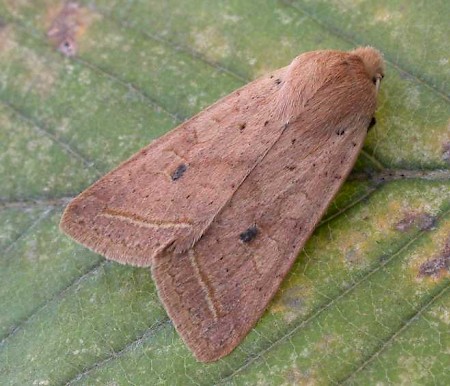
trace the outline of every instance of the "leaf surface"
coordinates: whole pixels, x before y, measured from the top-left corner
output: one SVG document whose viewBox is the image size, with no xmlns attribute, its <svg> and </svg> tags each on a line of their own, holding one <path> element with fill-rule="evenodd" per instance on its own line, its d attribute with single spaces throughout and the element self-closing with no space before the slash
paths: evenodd
<svg viewBox="0 0 450 386">
<path fill-rule="evenodd" d="M 0 0 L 0 246 L 3 252 L 0 261 L 0 384 L 141 384 L 352 384 L 449 384 L 450 229 L 449 28 L 450 2 L 442 0 L 425 3 L 391 1 L 287 1 L 271 2 L 143 1 L 79 1 L 76 5 L 78 32 L 69 39 L 76 51 L 74 56 L 63 56 L 47 34 L 63 5 L 56 0 L 22 1 Z M 141 147 L 236 88 L 269 71 L 285 65 L 300 52 L 325 48 L 346 49 L 370 43 L 385 53 L 388 71 L 381 90 L 376 126 L 370 132 L 354 171 L 302 252 L 273 302 L 255 328 L 232 354 L 213 364 L 198 364 L 177 335 L 160 302 L 148 270 L 123 266 L 108 261 L 69 240 L 57 230 L 61 212 L 68 200 Z"/>
</svg>

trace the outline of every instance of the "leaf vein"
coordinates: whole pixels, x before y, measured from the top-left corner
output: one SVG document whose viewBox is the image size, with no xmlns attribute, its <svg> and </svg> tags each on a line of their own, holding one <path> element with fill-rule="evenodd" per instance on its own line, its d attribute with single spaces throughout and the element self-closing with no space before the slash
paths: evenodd
<svg viewBox="0 0 450 386">
<path fill-rule="evenodd" d="M 343 384 L 347 382 L 357 374 L 363 370 L 374 360 L 380 356 L 397 337 L 410 327 L 415 320 L 416 320 L 439 299 L 445 295 L 450 288 L 450 283 L 443 287 L 441 291 L 440 291 L 434 295 L 423 304 L 408 318 L 404 322 L 399 329 L 395 331 L 374 350 L 361 364 L 358 368 L 351 372 L 344 378 L 336 382 L 339 384 Z"/>
</svg>

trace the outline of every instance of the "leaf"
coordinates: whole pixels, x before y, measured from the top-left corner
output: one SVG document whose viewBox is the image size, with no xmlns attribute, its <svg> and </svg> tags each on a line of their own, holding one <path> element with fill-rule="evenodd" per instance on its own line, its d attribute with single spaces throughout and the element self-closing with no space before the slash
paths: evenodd
<svg viewBox="0 0 450 386">
<path fill-rule="evenodd" d="M 0 260 L 0 384 L 66 384 L 334 384 L 449 384 L 449 365 L 450 166 L 449 93 L 449 2 L 442 0 L 427 3 L 384 1 L 313 1 L 303 0 L 272 2 L 85 1 L 66 3 L 70 21 L 65 31 L 58 16 L 65 5 L 55 0 L 25 1 L 0 1 L 0 244 L 4 251 Z M 354 171 L 305 248 L 266 313 L 244 342 L 229 356 L 213 364 L 198 364 L 179 338 L 160 303 L 148 270 L 117 265 L 70 241 L 57 230 L 61 212 L 68 200 L 144 145 L 224 95 L 267 71 L 285 65 L 300 52 L 324 48 L 348 49 L 368 43 L 384 51 L 388 70 L 382 88 L 377 119 Z"/>
</svg>

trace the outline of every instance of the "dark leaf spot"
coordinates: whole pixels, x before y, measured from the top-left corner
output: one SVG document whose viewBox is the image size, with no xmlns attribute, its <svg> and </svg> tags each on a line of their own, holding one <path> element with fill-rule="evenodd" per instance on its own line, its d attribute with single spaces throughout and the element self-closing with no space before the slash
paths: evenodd
<svg viewBox="0 0 450 386">
<path fill-rule="evenodd" d="M 394 227 L 399 231 L 404 232 L 408 231 L 414 227 L 422 231 L 429 230 L 434 228 L 436 223 L 436 219 L 433 215 L 426 213 L 407 213 L 402 220 L 399 221 Z"/>
<path fill-rule="evenodd" d="M 435 228 L 436 224 L 436 217 L 426 213 L 419 217 L 418 222 L 418 226 L 420 230 L 429 230 Z"/>
<path fill-rule="evenodd" d="M 284 305 L 292 309 L 294 309 L 301 310 L 305 305 L 305 301 L 301 298 L 300 294 L 304 291 L 302 287 L 298 286 L 295 286 L 290 288 L 283 292 L 283 297 L 281 300 Z"/>
<path fill-rule="evenodd" d="M 70 57 L 75 55 L 76 51 L 76 47 L 75 43 L 70 40 L 66 40 L 61 44 L 59 45 L 58 50 L 63 54 L 66 56 Z"/>
<path fill-rule="evenodd" d="M 252 226 L 250 227 L 239 235 L 240 240 L 245 243 L 249 243 L 251 241 L 257 236 L 258 232 L 258 230 L 256 226 Z"/>
<path fill-rule="evenodd" d="M 184 164 L 180 164 L 174 172 L 172 173 L 171 178 L 174 181 L 179 180 L 177 179 L 181 178 L 186 171 L 187 170 L 187 166 Z"/>
<path fill-rule="evenodd" d="M 419 276 L 437 276 L 443 271 L 450 271 L 450 239 L 448 239 L 446 244 L 440 256 L 433 259 L 427 261 L 422 264 L 419 269 Z"/>
<path fill-rule="evenodd" d="M 76 1 L 66 1 L 56 16 L 51 21 L 50 27 L 47 31 L 47 36 L 52 45 L 59 51 L 66 56 L 74 56 L 77 52 L 77 41 L 81 33 L 84 32 L 89 22 L 89 13 L 84 10 Z"/>
</svg>

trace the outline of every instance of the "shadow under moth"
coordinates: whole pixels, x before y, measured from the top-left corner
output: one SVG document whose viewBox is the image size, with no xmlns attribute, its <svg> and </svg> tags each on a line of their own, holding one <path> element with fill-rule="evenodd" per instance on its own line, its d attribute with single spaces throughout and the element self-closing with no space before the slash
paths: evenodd
<svg viewBox="0 0 450 386">
<path fill-rule="evenodd" d="M 199 361 L 214 361 L 230 353 L 248 333 L 262 315 L 302 248 L 355 163 L 369 127 L 373 124 L 378 88 L 385 71 L 381 54 L 372 47 L 361 47 L 349 52 L 325 50 L 301 54 L 288 65 L 248 84 L 225 97 L 150 144 L 95 183 L 70 202 L 63 215 L 60 228 L 75 240 L 112 260 L 141 267 L 150 267 L 159 295 L 176 329 Z"/>
</svg>

